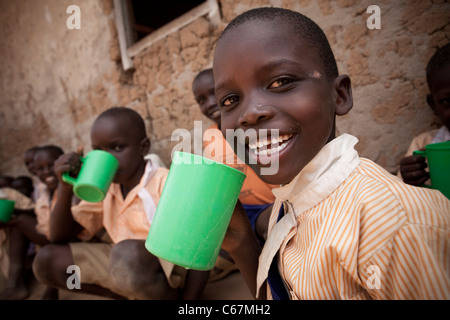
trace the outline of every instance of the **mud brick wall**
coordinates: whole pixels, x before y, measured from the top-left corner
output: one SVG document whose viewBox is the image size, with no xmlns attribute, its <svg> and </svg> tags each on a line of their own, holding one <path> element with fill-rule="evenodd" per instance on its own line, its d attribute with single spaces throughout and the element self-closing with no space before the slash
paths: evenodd
<svg viewBox="0 0 450 320">
<path fill-rule="evenodd" d="M 193 130 L 195 120 L 203 120 L 205 129 L 210 123 L 199 111 L 191 92 L 192 78 L 202 69 L 211 65 L 215 41 L 228 22 L 240 13 L 250 8 L 262 6 L 279 6 L 299 11 L 316 21 L 324 30 L 334 50 L 340 72 L 349 74 L 352 80 L 355 107 L 348 115 L 338 118 L 338 133 L 347 132 L 356 135 L 361 142 L 356 146 L 361 155 L 370 158 L 392 172 L 397 170 L 399 161 L 413 136 L 440 125 L 424 100 L 428 91 L 424 72 L 427 61 L 436 49 L 450 40 L 450 5 L 444 1 L 375 1 L 353 0 L 320 1 L 300 0 L 219 0 L 222 21 L 216 26 L 205 16 L 199 18 L 146 48 L 133 58 L 134 71 L 124 72 L 122 68 L 112 0 L 52 0 L 14 1 L 0 0 L 0 27 L 2 31 L 0 55 L 0 174 L 26 174 L 22 159 L 24 151 L 32 145 L 55 144 L 68 151 L 83 143 L 86 152 L 90 150 L 89 129 L 96 116 L 109 107 L 120 105 L 135 109 L 144 117 L 152 143 L 152 152 L 157 152 L 166 163 L 170 165 L 170 153 L 177 141 L 171 141 L 172 132 L 179 128 Z M 69 30 L 66 26 L 67 15 L 66 8 L 73 3 L 81 8 L 81 30 Z M 366 22 L 370 15 L 365 11 L 372 4 L 380 7 L 381 29 L 367 29 Z"/>
</svg>

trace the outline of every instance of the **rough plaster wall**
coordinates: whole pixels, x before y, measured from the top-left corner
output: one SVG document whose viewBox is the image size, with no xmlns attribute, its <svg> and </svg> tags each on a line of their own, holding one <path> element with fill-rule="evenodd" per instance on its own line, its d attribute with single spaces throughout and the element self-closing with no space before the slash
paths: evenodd
<svg viewBox="0 0 450 320">
<path fill-rule="evenodd" d="M 392 172 L 396 170 L 398 162 L 413 136 L 439 124 L 424 101 L 427 90 L 424 73 L 426 63 L 436 48 L 450 40 L 449 4 L 442 1 L 386 1 L 340 0 L 336 1 L 252 0 L 221 1 L 222 23 L 218 26 L 212 25 L 207 18 L 201 18 L 145 49 L 134 58 L 135 72 L 122 72 L 113 15 L 111 0 L 55 1 L 50 0 L 16 1 L 0 0 L 0 29 L 5 31 L 1 41 L 0 57 L 7 62 L 0 65 L 1 84 L 0 89 L 0 173 L 25 173 L 21 158 L 24 150 L 33 144 L 57 143 L 66 150 L 72 150 L 81 142 L 89 152 L 89 127 L 98 113 L 114 105 L 128 106 L 138 111 L 145 118 L 153 149 L 169 165 L 171 149 L 179 142 L 170 140 L 174 129 L 182 128 L 192 131 L 195 120 L 203 120 L 206 126 L 210 123 L 201 114 L 192 96 L 191 83 L 194 76 L 202 69 L 210 66 L 216 38 L 227 23 L 238 14 L 252 7 L 271 5 L 284 7 L 300 11 L 313 19 L 322 27 L 329 38 L 341 72 L 349 74 L 352 80 L 355 105 L 350 114 L 338 119 L 338 131 L 355 134 L 361 140 L 357 147 L 361 154 L 374 160 Z M 79 5 L 82 12 L 82 29 L 71 31 L 64 27 L 68 16 L 64 11 L 70 3 Z M 376 3 L 381 9 L 381 30 L 366 29 L 367 7 Z"/>
<path fill-rule="evenodd" d="M 94 101 L 85 110 L 79 110 L 77 101 L 88 95 L 94 100 L 97 94 L 96 86 L 109 71 L 116 65 L 109 57 L 112 35 L 108 21 L 113 9 L 100 1 L 47 0 L 19 1 L 0 0 L 0 29 L 2 33 L 0 40 L 0 107 L 0 174 L 27 174 L 22 160 L 24 151 L 34 145 L 55 144 L 60 146 L 65 150 L 72 150 L 80 143 L 89 143 L 88 134 L 92 116 L 97 112 Z M 71 16 L 65 12 L 71 3 L 81 6 L 81 30 L 69 30 L 66 26 L 67 17 Z M 116 96 L 111 90 L 106 89 L 105 96 Z M 113 98 L 105 99 L 105 105 L 110 105 Z"/>
</svg>

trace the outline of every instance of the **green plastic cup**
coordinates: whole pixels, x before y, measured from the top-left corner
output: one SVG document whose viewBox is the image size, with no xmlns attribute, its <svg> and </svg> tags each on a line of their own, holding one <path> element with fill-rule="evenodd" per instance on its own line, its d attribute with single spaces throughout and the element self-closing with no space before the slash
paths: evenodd
<svg viewBox="0 0 450 320">
<path fill-rule="evenodd" d="M 231 167 L 197 155 L 181 152 L 174 152 L 174 156 L 164 188 L 152 223 L 145 244 L 146 249 L 157 257 L 189 269 L 208 270 L 212 269 L 219 253 L 224 237 L 245 178 L 245 174 Z"/>
<path fill-rule="evenodd" d="M 76 196 L 83 200 L 90 202 L 99 202 L 104 199 L 113 180 L 119 165 L 118 160 L 110 153 L 100 150 L 94 150 L 89 152 L 86 156 L 81 158 L 82 165 L 78 176 L 75 178 L 69 175 L 69 172 L 64 172 L 62 176 L 63 181 L 73 185 L 73 190 Z"/>
<path fill-rule="evenodd" d="M 425 145 L 425 151 L 417 150 L 413 152 L 413 154 L 422 156 L 427 158 L 428 165 L 430 174 L 431 183 L 431 187 L 434 189 L 440 190 L 446 197 L 450 199 L 450 141 L 443 142 Z"/>
<path fill-rule="evenodd" d="M 0 199 L 0 221 L 7 223 L 10 221 L 12 214 L 14 211 L 14 209 L 15 201 L 10 200 L 6 199 Z"/>
</svg>

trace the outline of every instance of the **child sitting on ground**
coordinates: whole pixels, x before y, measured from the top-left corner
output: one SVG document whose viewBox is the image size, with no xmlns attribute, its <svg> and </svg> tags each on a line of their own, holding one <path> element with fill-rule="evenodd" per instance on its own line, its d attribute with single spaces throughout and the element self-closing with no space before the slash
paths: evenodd
<svg viewBox="0 0 450 320">
<path fill-rule="evenodd" d="M 151 160 L 145 161 L 144 156 L 148 154 L 150 144 L 142 117 L 134 110 L 123 107 L 115 107 L 105 111 L 97 117 L 91 129 L 91 141 L 93 149 L 106 151 L 115 156 L 120 163 L 111 187 L 103 201 L 95 203 L 83 201 L 72 207 L 70 200 L 73 194 L 72 186 L 62 181 L 62 173 L 67 171 L 76 172 L 80 165 L 81 149 L 64 155 L 57 160 L 55 167 L 60 183 L 58 190 L 58 200 L 52 212 L 50 240 L 54 243 L 45 247 L 36 256 L 33 267 L 36 277 L 46 284 L 67 290 L 66 282 L 68 277 L 66 271 L 68 266 L 77 265 L 80 269 L 81 292 L 89 293 L 114 298 L 147 299 L 158 299 L 197 298 L 206 283 L 208 273 L 184 269 L 154 256 L 145 249 L 145 241 L 169 170 L 154 165 Z M 96 243 L 87 241 L 104 228 L 110 240 Z M 70 242 L 76 234 L 85 241 L 81 242 Z"/>
<path fill-rule="evenodd" d="M 23 299 L 27 297 L 28 291 L 24 281 L 24 276 L 26 269 L 26 255 L 31 241 L 40 247 L 49 244 L 49 224 L 50 212 L 52 205 L 56 202 L 56 197 L 54 193 L 58 184 L 53 168 L 55 160 L 63 153 L 62 149 L 56 146 L 50 145 L 39 148 L 35 155 L 35 171 L 40 180 L 46 187 L 40 195 L 34 206 L 34 211 L 26 211 L 14 216 L 8 224 L 10 249 L 9 254 L 10 259 L 8 281 L 7 287 L 1 295 L 1 299 Z M 56 299 L 58 296 L 58 291 L 48 286 L 44 291 L 42 299 Z M 19 183 L 21 179 L 17 179 L 13 181 L 13 185 Z M 28 185 L 28 189 L 31 189 L 31 181 L 27 180 Z M 31 190 L 26 190 L 29 195 Z"/>
<path fill-rule="evenodd" d="M 429 61 L 426 70 L 426 77 L 428 86 L 430 93 L 427 97 L 427 102 L 434 114 L 440 118 L 442 125 L 439 129 L 434 129 L 423 133 L 415 137 L 412 141 L 404 157 L 400 163 L 400 169 L 398 174 L 406 183 L 417 186 L 424 184 L 429 178 L 429 174 L 426 170 L 427 166 L 425 157 L 413 155 L 413 151 L 423 149 L 426 145 L 450 140 L 450 46 L 450 42 L 436 51 Z"/>
<path fill-rule="evenodd" d="M 358 140 L 347 133 L 335 138 L 335 115 L 346 115 L 353 106 L 350 78 L 346 75 L 339 75 L 335 59 L 326 37 L 318 25 L 300 13 L 280 8 L 259 8 L 250 10 L 236 17 L 224 30 L 217 43 L 213 63 L 216 99 L 221 109 L 221 131 L 256 129 L 257 136 L 249 136 L 239 142 L 245 147 L 247 160 L 266 183 L 282 185 L 273 191 L 276 197 L 270 220 L 268 237 L 261 252 L 242 206 L 237 205 L 222 246 L 233 258 L 254 294 L 263 298 L 284 299 L 450 299 L 450 268 L 449 259 L 450 233 L 450 201 L 438 191 L 408 185 L 370 160 L 359 157 L 354 147 Z M 266 141 L 259 141 L 260 135 L 268 129 L 278 130 L 281 141 L 266 145 Z M 267 164 L 266 158 L 279 162 L 278 171 L 271 175 L 263 175 L 261 171 Z"/>
<path fill-rule="evenodd" d="M 0 221 L 0 280 L 3 282 L 0 293 L 0 300 L 18 300 L 23 299 L 29 294 L 23 278 L 25 274 L 26 262 L 26 252 L 28 248 L 26 239 L 23 235 L 16 227 L 20 217 L 27 215 L 34 215 L 34 203 L 30 198 L 12 187 L 14 180 L 6 186 L 0 188 L 0 199 L 6 199 L 14 201 L 14 211 L 9 222 L 7 223 Z"/>
</svg>

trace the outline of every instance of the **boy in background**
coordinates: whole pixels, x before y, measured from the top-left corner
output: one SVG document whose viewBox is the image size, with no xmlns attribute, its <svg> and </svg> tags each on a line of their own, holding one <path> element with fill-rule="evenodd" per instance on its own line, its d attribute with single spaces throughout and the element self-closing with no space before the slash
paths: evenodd
<svg viewBox="0 0 450 320">
<path fill-rule="evenodd" d="M 123 107 L 115 107 L 107 110 L 97 117 L 91 129 L 91 137 L 92 149 L 109 152 L 119 160 L 119 167 L 104 201 L 94 203 L 83 201 L 73 207 L 70 200 L 73 194 L 72 186 L 62 181 L 62 173 L 67 171 L 76 172 L 79 168 L 82 149 L 64 155 L 57 160 L 55 167 L 60 183 L 58 190 L 58 200 L 52 212 L 50 240 L 52 244 L 44 248 L 37 254 L 33 267 L 35 274 L 42 282 L 58 288 L 67 289 L 66 283 L 68 276 L 66 272 L 68 266 L 77 265 L 80 269 L 81 292 L 94 294 L 119 299 L 124 297 L 132 299 L 194 299 L 201 293 L 207 280 L 207 274 L 191 270 L 187 274 L 185 269 L 159 259 L 148 252 L 145 247 L 145 241 L 169 170 L 157 166 L 144 158 L 150 148 L 150 141 L 147 136 L 143 119 L 136 111 Z M 99 233 L 103 228 L 107 231 L 101 242 L 87 242 Z M 75 235 L 86 241 L 78 242 L 71 242 Z"/>
<path fill-rule="evenodd" d="M 232 130 L 279 130 L 279 142 L 260 141 L 259 135 L 238 141 L 245 147 L 247 160 L 265 182 L 282 186 L 273 190 L 276 198 L 270 218 L 268 237 L 261 251 L 242 207 L 238 203 L 222 246 L 233 257 L 255 297 L 278 299 L 450 299 L 450 269 L 448 248 L 450 244 L 450 202 L 439 191 L 407 185 L 370 160 L 359 157 L 354 147 L 358 139 L 348 134 L 335 137 L 335 117 L 347 114 L 353 105 L 350 78 L 346 75 L 339 75 L 335 59 L 325 35 L 318 25 L 300 13 L 280 8 L 258 8 L 243 13 L 230 22 L 218 40 L 213 63 L 216 99 L 221 109 L 221 130 Z M 267 165 L 267 154 L 279 163 L 278 171 L 271 175 L 262 175 L 260 169 Z"/>
<path fill-rule="evenodd" d="M 448 43 L 436 51 L 429 61 L 426 68 L 426 77 L 428 86 L 430 93 L 427 97 L 427 103 L 434 113 L 442 121 L 442 126 L 438 129 L 434 129 L 423 133 L 415 137 L 412 141 L 404 157 L 401 161 L 398 176 L 403 178 L 404 182 L 412 185 L 419 186 L 425 183 L 429 178 L 429 174 L 426 170 L 427 166 L 425 157 L 413 155 L 413 151 L 423 149 L 426 145 L 450 140 L 450 43 Z"/>
</svg>

